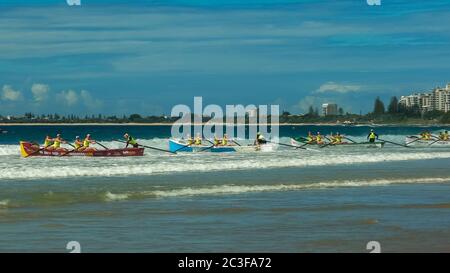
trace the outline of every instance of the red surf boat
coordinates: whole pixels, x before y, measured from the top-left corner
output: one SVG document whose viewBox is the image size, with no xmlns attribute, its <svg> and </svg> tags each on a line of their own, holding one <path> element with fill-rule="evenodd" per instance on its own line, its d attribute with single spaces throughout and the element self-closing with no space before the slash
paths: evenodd
<svg viewBox="0 0 450 273">
<path fill-rule="evenodd" d="M 37 156 L 80 156 L 103 157 L 117 157 L 140 156 L 144 156 L 144 148 L 131 148 L 115 149 L 88 151 L 72 151 L 58 150 L 60 151 L 52 150 L 48 150 L 38 146 L 30 142 L 20 141 L 20 149 L 22 157 Z"/>
</svg>

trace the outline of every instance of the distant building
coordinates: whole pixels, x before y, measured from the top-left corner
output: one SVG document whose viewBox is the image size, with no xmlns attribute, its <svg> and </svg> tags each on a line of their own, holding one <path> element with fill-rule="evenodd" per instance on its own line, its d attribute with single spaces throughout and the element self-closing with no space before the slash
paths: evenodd
<svg viewBox="0 0 450 273">
<path fill-rule="evenodd" d="M 432 111 L 437 110 L 435 111 L 450 112 L 450 83 L 444 88 L 438 87 L 434 89 L 429 93 L 415 93 L 411 95 L 405 96 L 400 97 L 399 104 L 406 108 L 413 109 L 417 109 L 423 112 Z"/>
<path fill-rule="evenodd" d="M 322 112 L 323 116 L 338 115 L 338 108 L 337 104 L 329 103 L 324 103 L 326 104 L 322 104 Z"/>
</svg>

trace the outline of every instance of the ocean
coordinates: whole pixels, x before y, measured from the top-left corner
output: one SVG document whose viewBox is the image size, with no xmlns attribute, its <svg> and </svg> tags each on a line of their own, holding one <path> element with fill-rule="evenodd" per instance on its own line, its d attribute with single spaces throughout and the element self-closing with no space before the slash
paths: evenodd
<svg viewBox="0 0 450 273">
<path fill-rule="evenodd" d="M 141 144 L 167 149 L 171 126 L 2 126 L 8 133 L 0 135 L 0 252 L 70 252 L 66 248 L 67 242 L 78 241 L 83 252 L 370 252 L 366 248 L 368 241 L 378 241 L 382 252 L 450 252 L 450 148 L 406 148 L 387 143 L 382 149 L 359 147 L 330 147 L 301 150 L 281 146 L 273 152 L 217 153 L 181 153 L 174 155 L 146 149 L 144 157 L 126 158 L 35 157 L 21 158 L 18 144 L 19 140 L 42 141 L 46 133 L 53 134 L 60 133 L 68 140 L 89 133 L 107 147 L 117 148 L 123 145 L 112 140 L 120 138 L 126 130 L 137 138 Z M 290 137 L 305 136 L 308 131 L 326 133 L 338 131 L 356 141 L 364 141 L 371 127 L 365 126 L 281 126 L 280 131 L 281 141 L 288 144 Z M 376 126 L 375 129 L 382 139 L 400 143 L 405 143 L 405 136 L 419 133 L 424 128 L 416 126 Z M 446 127 L 431 127 L 431 131 L 436 134 Z"/>
</svg>

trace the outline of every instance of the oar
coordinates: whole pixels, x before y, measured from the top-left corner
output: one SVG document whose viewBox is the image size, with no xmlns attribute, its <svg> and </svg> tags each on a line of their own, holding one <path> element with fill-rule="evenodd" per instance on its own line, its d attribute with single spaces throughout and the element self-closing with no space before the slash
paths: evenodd
<svg viewBox="0 0 450 273">
<path fill-rule="evenodd" d="M 378 139 L 384 142 L 390 143 L 398 146 L 409 148 L 411 148 L 411 147 L 406 145 L 390 141 L 382 139 Z"/>
<path fill-rule="evenodd" d="M 418 137 L 416 139 L 405 144 L 407 146 L 421 139 Z"/>
<path fill-rule="evenodd" d="M 109 150 L 109 148 L 100 143 L 101 142 L 95 141 L 95 143 L 107 150 Z"/>
<path fill-rule="evenodd" d="M 269 143 L 273 143 L 278 145 L 290 147 L 302 149 L 307 150 L 309 149 L 302 147 L 308 144 L 306 144 L 301 146 L 296 146 L 282 143 L 269 141 L 270 140 L 265 140 Z"/>
<path fill-rule="evenodd" d="M 194 144 L 192 143 L 185 145 L 182 147 L 181 147 L 174 151 L 175 154 L 177 152 L 192 145 Z"/>
<path fill-rule="evenodd" d="M 26 158 L 30 156 L 34 155 L 40 152 L 41 151 L 45 150 L 45 149 L 49 147 L 44 147 L 42 148 L 41 148 L 37 150 L 36 151 L 31 153 L 32 154 L 27 154 L 27 155 L 23 157 Z"/>
<path fill-rule="evenodd" d="M 344 136 L 343 138 L 348 140 L 352 142 L 353 143 L 357 143 L 355 141 L 349 138 Z"/>
<path fill-rule="evenodd" d="M 156 150 L 169 153 L 176 154 L 176 152 L 174 152 L 167 150 L 154 147 L 142 145 L 140 144 L 137 145 L 143 147 L 150 149 Z M 114 141 L 122 143 L 127 143 L 127 142 L 119 140 L 114 140 Z"/>
<path fill-rule="evenodd" d="M 214 143 L 207 139 L 204 140 L 208 141 L 211 145 L 212 144 L 211 146 L 204 148 L 198 152 L 203 152 L 210 149 L 214 147 L 216 145 Z"/>
<path fill-rule="evenodd" d="M 442 139 L 438 139 L 434 141 L 427 146 L 430 146 L 437 142 L 441 140 Z"/>
<path fill-rule="evenodd" d="M 243 146 L 234 140 L 231 141 L 239 146 Z"/>
</svg>

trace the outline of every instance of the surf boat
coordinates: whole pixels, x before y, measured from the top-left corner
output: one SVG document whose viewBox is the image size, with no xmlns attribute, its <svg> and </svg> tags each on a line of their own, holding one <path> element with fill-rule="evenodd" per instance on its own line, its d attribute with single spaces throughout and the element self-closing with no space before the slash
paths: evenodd
<svg viewBox="0 0 450 273">
<path fill-rule="evenodd" d="M 311 146 L 315 146 L 322 147 L 320 146 L 333 147 L 354 147 L 375 148 L 383 148 L 385 143 L 386 142 L 364 142 L 358 143 L 348 142 L 344 142 L 333 144 L 326 143 L 320 144 L 315 143 L 300 142 L 291 138 L 291 145 L 294 146 L 301 146 L 306 147 Z"/>
<path fill-rule="evenodd" d="M 449 147 L 450 149 L 450 140 L 439 140 L 435 138 L 433 139 L 422 139 L 421 137 L 417 136 L 407 136 L 405 139 L 405 144 L 408 146 L 427 147 Z"/>
<path fill-rule="evenodd" d="M 37 156 L 79 156 L 102 157 L 119 157 L 140 156 L 144 156 L 144 148 L 130 148 L 116 149 L 94 150 L 82 151 L 60 150 L 49 150 L 30 142 L 20 141 L 20 149 L 22 157 Z"/>
<path fill-rule="evenodd" d="M 236 144 L 231 144 L 224 146 L 213 146 L 212 144 L 208 145 L 203 144 L 201 145 L 188 145 L 185 141 L 179 140 L 169 139 L 169 151 L 174 152 L 212 152 L 216 153 L 237 152 L 245 152 L 258 151 L 269 152 L 275 150 L 275 145 L 269 143 L 261 145 L 242 145 L 240 146 Z"/>
</svg>

